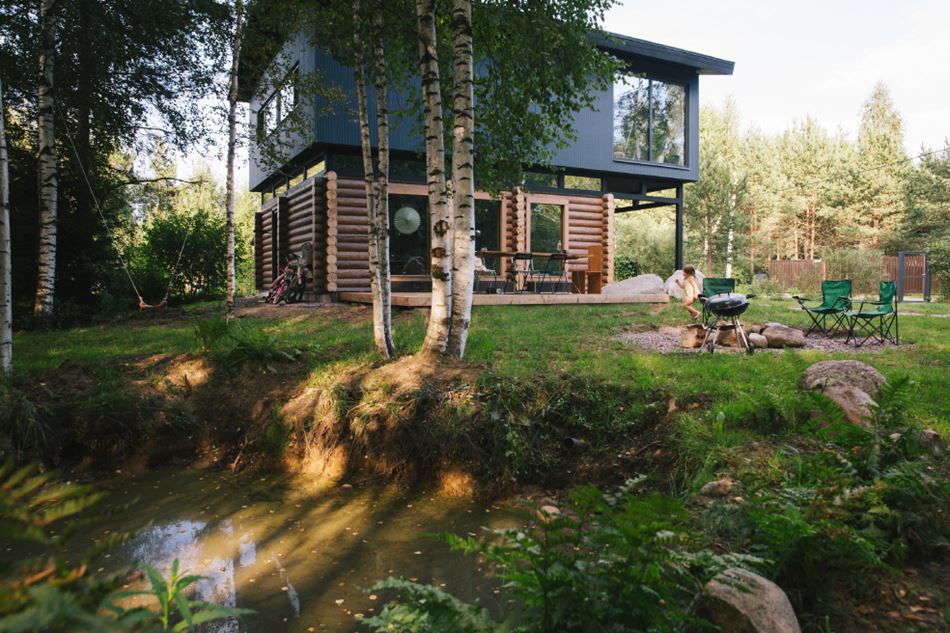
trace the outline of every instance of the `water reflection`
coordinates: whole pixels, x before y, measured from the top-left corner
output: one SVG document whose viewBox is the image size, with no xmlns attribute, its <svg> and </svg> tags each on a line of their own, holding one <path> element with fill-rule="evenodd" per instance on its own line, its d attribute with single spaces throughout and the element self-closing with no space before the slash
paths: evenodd
<svg viewBox="0 0 950 633">
<path fill-rule="evenodd" d="M 379 487 L 316 490 L 294 480 L 257 477 L 252 481 L 196 471 L 173 471 L 113 484 L 111 499 L 124 500 L 138 497 L 140 501 L 117 513 L 110 528 L 135 532 L 135 536 L 112 559 L 119 565 L 141 559 L 166 572 L 176 557 L 184 570 L 207 577 L 196 586 L 198 599 L 257 611 L 240 625 L 236 622 L 222 623 L 213 630 L 223 633 L 278 631 L 359 631 L 357 616 L 376 614 L 385 596 L 368 596 L 362 589 L 392 574 L 438 585 L 465 600 L 478 600 L 491 608 L 497 599 L 497 582 L 478 573 L 475 562 L 424 536 L 430 532 L 478 533 L 482 527 L 514 526 L 512 516 L 476 504 L 443 498 L 424 492 L 407 493 Z"/>
</svg>

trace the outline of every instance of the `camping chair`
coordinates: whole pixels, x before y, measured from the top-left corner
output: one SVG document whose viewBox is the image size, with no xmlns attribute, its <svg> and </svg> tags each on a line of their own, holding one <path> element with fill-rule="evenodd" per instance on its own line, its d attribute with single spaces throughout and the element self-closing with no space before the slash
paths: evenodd
<svg viewBox="0 0 950 633">
<path fill-rule="evenodd" d="M 872 301 L 862 300 L 857 310 L 848 310 L 844 315 L 844 320 L 847 320 L 849 327 L 848 335 L 846 342 L 854 341 L 855 346 L 860 346 L 872 338 L 881 343 L 888 341 L 899 345 L 899 334 L 898 313 L 896 295 L 896 284 L 892 281 L 881 281 L 878 301 Z M 864 337 L 859 343 L 857 339 Z"/>
<path fill-rule="evenodd" d="M 540 294 L 544 292 L 545 284 L 546 280 L 550 280 L 552 294 L 558 292 L 559 284 L 567 284 L 567 259 L 568 255 L 567 251 L 555 251 L 549 255 L 545 263 L 544 268 L 540 275 L 537 290 Z"/>
<path fill-rule="evenodd" d="M 793 297 L 812 319 L 812 325 L 805 333 L 806 338 L 810 333 L 817 331 L 827 336 L 832 335 L 837 329 L 842 329 L 846 326 L 845 313 L 851 309 L 851 300 L 852 284 L 851 280 L 827 280 L 822 282 L 822 303 L 817 306 L 806 307 L 805 303 L 808 299 L 795 294 Z M 828 322 L 830 318 L 831 324 L 829 328 Z"/>
<path fill-rule="evenodd" d="M 707 299 L 718 294 L 723 294 L 735 292 L 735 280 L 731 278 L 717 278 L 707 277 L 703 279 L 703 290 L 699 297 L 703 306 L 702 317 L 702 322 L 707 328 L 714 324 L 718 317 L 707 309 L 706 304 Z"/>
</svg>

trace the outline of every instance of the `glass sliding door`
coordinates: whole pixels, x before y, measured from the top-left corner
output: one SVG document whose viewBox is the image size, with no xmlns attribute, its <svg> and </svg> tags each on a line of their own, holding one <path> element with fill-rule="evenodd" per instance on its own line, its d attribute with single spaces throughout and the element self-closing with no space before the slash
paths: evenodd
<svg viewBox="0 0 950 633">
<path fill-rule="evenodd" d="M 563 248 L 562 242 L 563 232 L 563 219 L 564 207 L 560 205 L 543 203 L 535 203 L 531 205 L 530 230 L 530 252 L 541 252 L 550 253 Z M 546 257 L 534 258 L 534 267 L 538 270 L 544 270 L 549 265 Z M 553 268 L 548 272 L 556 272 Z M 557 273 L 561 269 L 558 265 Z"/>
</svg>

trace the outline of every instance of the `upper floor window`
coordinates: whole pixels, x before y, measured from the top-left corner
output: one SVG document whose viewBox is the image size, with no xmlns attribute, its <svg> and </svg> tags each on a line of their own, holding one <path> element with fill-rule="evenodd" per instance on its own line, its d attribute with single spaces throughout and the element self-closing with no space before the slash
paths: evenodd
<svg viewBox="0 0 950 633">
<path fill-rule="evenodd" d="M 279 125 L 293 110 L 296 106 L 298 101 L 299 66 L 295 65 L 287 74 L 278 88 L 273 91 L 264 101 L 258 112 L 257 123 L 258 138 L 262 139 L 271 134 Z"/>
<path fill-rule="evenodd" d="M 685 165 L 686 96 L 686 86 L 629 74 L 617 80 L 614 85 L 614 130 L 613 155 L 615 159 L 635 160 L 678 165 Z"/>
</svg>

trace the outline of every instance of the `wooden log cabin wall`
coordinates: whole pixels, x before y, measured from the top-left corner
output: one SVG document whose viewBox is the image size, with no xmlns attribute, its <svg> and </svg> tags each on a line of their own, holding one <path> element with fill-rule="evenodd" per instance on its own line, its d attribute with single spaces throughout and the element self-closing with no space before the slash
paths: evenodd
<svg viewBox="0 0 950 633">
<path fill-rule="evenodd" d="M 255 276 L 258 290 L 265 291 L 279 273 L 288 256 L 297 253 L 308 242 L 312 245 L 307 290 L 312 295 L 325 295 L 348 291 L 370 291 L 368 240 L 368 223 L 364 182 L 358 178 L 340 177 L 332 171 L 305 180 L 262 206 L 255 219 Z M 602 245 L 606 282 L 613 280 L 613 196 L 550 193 L 536 194 L 517 187 L 500 195 L 499 202 L 499 243 L 504 251 L 525 251 L 531 248 L 531 204 L 550 204 L 562 207 L 562 245 L 570 254 L 586 258 L 589 246 Z M 391 183 L 390 195 L 426 195 L 425 184 Z M 584 258 L 568 263 L 568 270 L 584 270 L 587 266 Z M 480 192 L 476 196 L 488 200 L 490 195 Z M 508 262 L 500 262 L 503 271 Z"/>
</svg>

